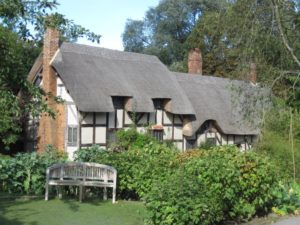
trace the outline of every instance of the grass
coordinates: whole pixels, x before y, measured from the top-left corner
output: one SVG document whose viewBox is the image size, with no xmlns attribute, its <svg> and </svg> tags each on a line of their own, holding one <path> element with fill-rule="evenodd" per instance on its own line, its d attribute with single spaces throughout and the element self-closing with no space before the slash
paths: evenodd
<svg viewBox="0 0 300 225">
<path fill-rule="evenodd" d="M 60 225 L 83 225 L 87 224 L 92 225 L 140 225 L 144 224 L 144 219 L 147 214 L 142 202 L 123 201 L 119 201 L 115 204 L 112 204 L 111 201 L 94 200 L 88 200 L 80 204 L 76 199 L 52 199 L 47 202 L 40 198 L 23 198 L 21 197 L 15 198 L 8 196 L 3 196 L 3 193 L 0 197 L 0 224 L 3 225 Z"/>
<path fill-rule="evenodd" d="M 52 199 L 46 202 L 42 197 L 28 196 L 14 196 L 3 193 L 0 193 L 0 225 L 81 225 L 143 225 L 146 214 L 146 210 L 142 202 L 128 201 L 119 201 L 115 204 L 110 203 L 112 201 L 93 200 L 89 200 L 79 203 L 76 199 L 72 198 L 59 200 L 60 199 Z M 239 225 L 269 225 L 289 217 L 281 217 L 270 213 L 269 217 L 255 218 L 246 223 L 242 223 Z M 232 223 L 228 222 L 223 225 L 237 225 L 237 223 Z"/>
</svg>

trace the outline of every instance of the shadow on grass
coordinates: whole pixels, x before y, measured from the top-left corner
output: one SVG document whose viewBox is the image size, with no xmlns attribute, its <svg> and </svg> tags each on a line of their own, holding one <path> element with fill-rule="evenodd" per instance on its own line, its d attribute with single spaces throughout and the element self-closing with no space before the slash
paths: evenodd
<svg viewBox="0 0 300 225">
<path fill-rule="evenodd" d="M 15 209 L 15 206 L 21 206 L 27 204 L 28 201 L 26 200 L 21 201 L 19 200 L 19 196 L 17 197 L 12 196 L 7 194 L 7 196 L 2 195 L 0 201 L 0 224 L 3 225 L 22 225 L 25 223 L 21 220 L 26 217 L 37 214 L 37 212 L 34 212 L 30 209 L 23 208 L 21 209 Z M 38 222 L 34 221 L 27 223 L 29 225 L 38 225 Z M 14 218 L 7 216 L 7 214 L 13 214 Z M 33 201 L 37 201 L 35 200 L 30 200 Z M 21 217 L 18 215 L 22 215 Z"/>
</svg>

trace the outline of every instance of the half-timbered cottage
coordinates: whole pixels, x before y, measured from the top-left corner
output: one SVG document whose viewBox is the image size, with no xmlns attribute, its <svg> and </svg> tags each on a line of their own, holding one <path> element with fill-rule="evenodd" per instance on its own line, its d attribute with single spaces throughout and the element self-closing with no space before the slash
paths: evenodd
<svg viewBox="0 0 300 225">
<path fill-rule="evenodd" d="M 191 55 L 189 65 L 191 74 L 173 73 L 155 56 L 125 52 L 59 41 L 59 33 L 53 29 L 48 29 L 45 34 L 43 51 L 35 63 L 29 75 L 29 79 L 35 84 L 43 88 L 46 93 L 50 93 L 46 99 L 50 107 L 58 113 L 55 120 L 45 115 L 37 119 L 33 118 L 29 119 L 26 148 L 42 151 L 47 144 L 52 144 L 58 148 L 66 151 L 71 157 L 78 148 L 91 146 L 95 144 L 105 147 L 115 139 L 115 132 L 119 129 L 130 127 L 134 122 L 139 132 L 149 132 L 159 140 L 170 140 L 180 149 L 184 150 L 198 146 L 205 142 L 213 143 L 217 145 L 228 144 L 237 144 L 243 149 L 249 149 L 255 138 L 258 134 L 258 130 L 244 124 L 242 117 L 235 114 L 231 99 L 230 86 L 231 81 L 227 79 L 199 75 L 201 71 L 201 62 L 196 51 Z M 53 97 L 63 98 L 63 103 L 58 104 Z M 238 84 L 241 81 L 234 81 Z"/>
</svg>

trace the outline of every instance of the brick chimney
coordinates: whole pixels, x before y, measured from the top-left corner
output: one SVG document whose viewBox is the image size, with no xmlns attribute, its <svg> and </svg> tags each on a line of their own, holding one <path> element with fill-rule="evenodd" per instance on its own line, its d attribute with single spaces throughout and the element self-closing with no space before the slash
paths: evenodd
<svg viewBox="0 0 300 225">
<path fill-rule="evenodd" d="M 250 70 L 248 78 L 251 83 L 256 84 L 257 80 L 257 75 L 256 64 L 254 63 L 250 63 Z"/>
<path fill-rule="evenodd" d="M 188 73 L 194 74 L 198 74 L 202 75 L 202 59 L 201 50 L 200 52 L 199 48 L 195 48 L 190 51 L 188 57 Z"/>
<path fill-rule="evenodd" d="M 50 144 L 59 149 L 58 143 L 59 144 L 57 139 L 59 132 L 58 126 L 59 127 L 58 121 L 60 117 L 60 108 L 56 102 L 54 98 L 56 97 L 57 91 L 57 77 L 56 73 L 50 64 L 52 59 L 59 47 L 59 33 L 56 29 L 52 28 L 47 28 L 44 36 L 43 55 L 43 61 L 42 84 L 42 88 L 47 95 L 44 99 L 48 106 L 57 113 L 56 119 L 52 119 L 52 118 L 45 114 L 41 115 L 39 122 L 38 137 L 38 152 L 42 152 L 46 146 Z"/>
</svg>

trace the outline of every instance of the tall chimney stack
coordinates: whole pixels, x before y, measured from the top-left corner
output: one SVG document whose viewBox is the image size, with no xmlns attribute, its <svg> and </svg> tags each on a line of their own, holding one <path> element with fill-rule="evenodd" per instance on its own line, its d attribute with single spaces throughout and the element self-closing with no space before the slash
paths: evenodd
<svg viewBox="0 0 300 225">
<path fill-rule="evenodd" d="M 44 36 L 43 55 L 43 60 L 42 83 L 42 88 L 47 95 L 44 99 L 47 104 L 53 111 L 57 112 L 55 99 L 57 92 L 57 76 L 54 70 L 51 66 L 50 63 L 52 59 L 59 47 L 59 32 L 54 28 L 47 28 Z M 56 141 L 56 121 L 44 113 L 40 118 L 39 122 L 38 135 L 38 152 L 42 152 L 48 144 L 54 145 L 57 148 Z"/>
<path fill-rule="evenodd" d="M 250 69 L 249 78 L 248 78 L 250 82 L 253 82 L 251 83 L 256 84 L 257 80 L 257 73 L 256 64 L 254 63 L 250 63 Z"/>
<path fill-rule="evenodd" d="M 194 74 L 198 74 L 202 75 L 202 57 L 201 52 L 199 48 L 195 48 L 190 51 L 188 57 L 188 73 Z"/>
</svg>

